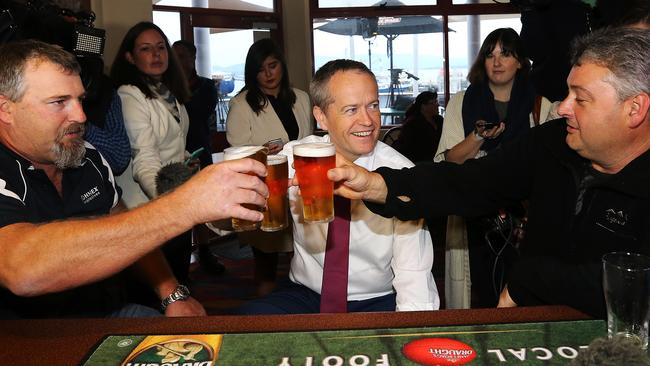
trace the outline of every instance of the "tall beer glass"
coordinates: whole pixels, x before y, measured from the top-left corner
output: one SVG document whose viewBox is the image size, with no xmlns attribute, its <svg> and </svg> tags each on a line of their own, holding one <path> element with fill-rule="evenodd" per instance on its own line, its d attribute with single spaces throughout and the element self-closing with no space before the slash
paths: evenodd
<svg viewBox="0 0 650 366">
<path fill-rule="evenodd" d="M 335 167 L 336 162 L 335 153 L 335 148 L 332 143 L 320 142 L 295 145 L 293 149 L 294 161 L 294 166 L 299 182 L 299 186 L 303 203 L 303 214 L 305 222 L 319 223 L 332 221 L 334 219 L 333 198 L 333 182 L 327 178 L 327 171 Z"/>
<path fill-rule="evenodd" d="M 268 149 L 262 146 L 239 146 L 237 147 L 230 147 L 224 150 L 224 161 L 246 158 L 251 158 L 260 162 L 266 165 Z M 239 232 L 246 231 L 255 230 L 260 227 L 260 222 L 232 218 L 232 225 L 234 230 Z M 252 204 L 243 204 L 244 207 L 254 210 L 262 211 L 263 208 Z M 248 173 L 252 175 L 254 173 Z"/>
<path fill-rule="evenodd" d="M 265 182 L 269 190 L 269 197 L 267 200 L 267 208 L 264 213 L 264 217 L 260 229 L 269 232 L 278 231 L 288 226 L 288 201 L 287 197 L 288 181 L 288 168 L 287 157 L 284 155 L 269 155 L 267 158 L 267 175 Z"/>
</svg>

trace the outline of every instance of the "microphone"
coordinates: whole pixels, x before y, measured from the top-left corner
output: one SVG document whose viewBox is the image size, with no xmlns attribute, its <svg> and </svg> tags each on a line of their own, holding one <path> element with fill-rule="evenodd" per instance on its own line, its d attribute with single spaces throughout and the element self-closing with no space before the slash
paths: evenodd
<svg viewBox="0 0 650 366">
<path fill-rule="evenodd" d="M 175 162 L 163 166 L 156 175 L 156 188 L 158 195 L 162 195 L 162 194 L 172 190 L 189 180 L 195 172 L 196 170 L 192 169 L 181 162 Z"/>
<path fill-rule="evenodd" d="M 574 358 L 568 366 L 616 366 L 620 365 L 633 366 L 641 366 L 650 365 L 650 359 L 646 353 L 640 348 L 640 344 L 621 336 L 610 339 L 604 338 L 597 338 L 590 343 L 587 349 L 581 350 L 576 358 Z"/>
<path fill-rule="evenodd" d="M 420 80 L 418 79 L 420 78 L 415 75 L 406 71 L 403 72 L 407 75 L 407 78 L 411 78 L 417 81 Z"/>
</svg>

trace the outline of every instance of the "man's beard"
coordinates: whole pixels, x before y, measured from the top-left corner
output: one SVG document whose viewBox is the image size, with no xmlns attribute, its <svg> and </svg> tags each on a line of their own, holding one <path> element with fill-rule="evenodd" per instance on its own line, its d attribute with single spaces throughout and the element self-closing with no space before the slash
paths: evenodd
<svg viewBox="0 0 650 366">
<path fill-rule="evenodd" d="M 62 142 L 66 134 L 72 132 L 77 132 L 80 136 L 84 136 L 85 126 L 82 124 L 75 123 L 60 132 L 56 139 L 52 151 L 55 157 L 54 164 L 60 169 L 74 168 L 80 166 L 86 152 L 83 138 L 82 137 L 70 140 L 67 145 Z"/>
</svg>

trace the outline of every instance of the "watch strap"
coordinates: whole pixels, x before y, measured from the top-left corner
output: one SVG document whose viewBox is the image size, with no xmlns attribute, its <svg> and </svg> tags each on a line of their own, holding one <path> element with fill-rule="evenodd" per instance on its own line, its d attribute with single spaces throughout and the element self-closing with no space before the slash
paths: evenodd
<svg viewBox="0 0 650 366">
<path fill-rule="evenodd" d="M 175 290 L 161 301 L 161 306 L 164 311 L 167 306 L 177 301 L 181 301 L 185 300 L 190 297 L 190 292 L 188 288 L 184 285 L 178 285 Z"/>
</svg>

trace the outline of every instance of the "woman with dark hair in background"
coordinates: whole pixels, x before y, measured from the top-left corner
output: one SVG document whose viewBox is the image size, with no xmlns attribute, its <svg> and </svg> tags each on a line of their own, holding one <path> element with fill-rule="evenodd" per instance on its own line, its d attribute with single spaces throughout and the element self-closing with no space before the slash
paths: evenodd
<svg viewBox="0 0 650 366">
<path fill-rule="evenodd" d="M 405 120 L 398 138 L 393 147 L 414 163 L 425 161 L 432 162 L 435 154 L 441 134 L 443 121 L 443 117 L 439 115 L 438 108 L 438 96 L 436 91 L 424 91 L 418 95 L 413 103 L 407 110 L 405 114 Z"/>
<path fill-rule="evenodd" d="M 286 142 L 309 136 L 313 130 L 309 97 L 305 92 L 291 87 L 286 63 L 283 53 L 271 39 L 261 39 L 251 46 L 246 57 L 245 70 L 245 85 L 236 97 L 231 100 L 226 125 L 228 143 L 233 146 L 250 145 L 266 145 L 269 149 L 269 154 L 274 154 L 280 151 Z M 252 246 L 255 257 L 255 279 L 258 286 L 258 295 L 265 295 L 274 288 L 277 269 L 278 252 L 292 252 L 292 229 L 290 227 L 281 231 L 269 233 L 258 231 L 240 233 L 239 237 L 241 241 Z"/>
<path fill-rule="evenodd" d="M 500 28 L 490 33 L 483 43 L 468 75 L 470 85 L 466 91 L 455 94 L 450 100 L 446 110 L 441 139 L 436 156 L 437 161 L 444 160 L 461 163 L 470 158 L 476 158 L 486 155 L 500 144 L 519 136 L 535 124 L 533 116 L 537 95 L 533 85 L 528 78 L 531 63 L 525 56 L 523 46 L 518 34 L 512 28 Z M 551 109 L 551 103 L 543 97 L 537 123 L 545 121 Z"/>
<path fill-rule="evenodd" d="M 190 97 L 186 79 L 165 35 L 159 27 L 149 22 L 140 22 L 128 30 L 120 46 L 111 69 L 111 77 L 119 87 L 118 92 L 122 102 L 125 126 L 131 145 L 132 157 L 130 166 L 117 180 L 123 191 L 123 199 L 128 208 L 137 206 L 158 196 L 156 177 L 163 166 L 173 162 L 183 162 L 187 154 L 185 149 L 189 120 L 184 104 Z M 162 249 L 175 276 L 181 282 L 187 281 L 191 251 L 191 233 L 188 231 L 165 244 Z"/>
<path fill-rule="evenodd" d="M 291 87 L 286 63 L 283 53 L 271 39 L 263 39 L 254 43 L 249 50 L 246 58 L 245 71 L 245 85 L 236 97 L 231 100 L 226 126 L 227 130 L 227 139 L 231 146 L 238 146 L 250 144 L 261 145 L 279 138 L 282 142 L 269 147 L 271 155 L 280 151 L 284 143 L 311 135 L 313 127 L 311 120 L 311 108 L 308 95 L 304 91 Z"/>
<path fill-rule="evenodd" d="M 520 36 L 512 28 L 501 28 L 493 31 L 486 37 L 468 74 L 470 85 L 466 91 L 457 92 L 450 100 L 446 109 L 441 138 L 434 161 L 445 160 L 461 164 L 468 159 L 484 157 L 501 144 L 515 139 L 537 124 L 546 121 L 553 105 L 545 98 L 539 97 L 528 77 L 531 62 L 527 59 Z M 447 247 L 462 250 L 448 251 L 452 255 L 460 255 L 451 259 L 449 267 L 456 267 L 453 272 L 462 275 L 450 276 L 447 269 L 447 287 L 452 289 L 447 297 L 448 307 L 466 307 L 470 306 L 469 293 L 470 283 L 465 271 L 458 270 L 470 262 L 472 294 L 476 295 L 471 302 L 478 307 L 496 306 L 508 265 L 508 256 L 517 255 L 509 236 L 494 225 L 497 214 L 493 216 L 468 219 L 466 236 L 464 219 L 454 216 L 449 217 L 447 229 Z M 523 208 L 519 207 L 515 210 L 519 216 L 523 215 Z M 509 238 L 504 242 L 502 234 Z M 469 245 L 469 260 L 466 249 Z"/>
</svg>

